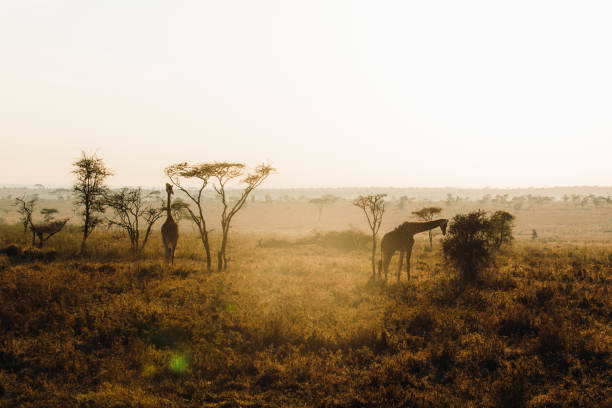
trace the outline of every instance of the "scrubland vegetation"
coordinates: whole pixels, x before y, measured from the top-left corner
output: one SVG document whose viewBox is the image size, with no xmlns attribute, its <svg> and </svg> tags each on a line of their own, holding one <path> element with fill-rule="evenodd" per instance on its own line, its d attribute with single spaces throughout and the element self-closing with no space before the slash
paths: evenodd
<svg viewBox="0 0 612 408">
<path fill-rule="evenodd" d="M 77 257 L 83 232 L 72 222 L 47 242 L 44 249 L 32 248 L 13 208 L 6 205 L 8 224 L 0 226 L 0 312 L 0 406 L 115 407 L 287 406 L 544 407 L 591 407 L 612 405 L 612 246 L 608 233 L 612 210 L 604 205 L 576 205 L 561 200 L 529 205 L 515 211 L 507 204 L 474 201 L 437 203 L 446 219 L 476 209 L 511 211 L 515 216 L 515 243 L 502 247 L 473 283 L 466 283 L 444 259 L 439 232 L 435 232 L 432 249 L 426 233 L 420 234 L 413 251 L 411 282 L 371 280 L 371 237 L 360 210 L 341 198 L 320 209 L 306 200 L 249 201 L 236 219 L 230 245 L 228 270 L 208 272 L 199 233 L 183 219 L 174 267 L 165 266 L 158 224 L 154 229 L 142 255 L 132 253 L 129 238 L 117 229 L 98 228 L 88 239 L 89 254 Z M 432 203 L 390 199 L 380 232 L 413 217 L 410 213 Z M 210 239 L 213 244 L 222 240 L 219 231 L 211 231 Z M 41 209 L 60 201 L 41 199 Z M 210 203 L 212 220 L 222 210 Z M 63 206 L 57 206 L 61 216 L 70 215 Z M 397 256 L 389 269 L 397 268 Z"/>
</svg>

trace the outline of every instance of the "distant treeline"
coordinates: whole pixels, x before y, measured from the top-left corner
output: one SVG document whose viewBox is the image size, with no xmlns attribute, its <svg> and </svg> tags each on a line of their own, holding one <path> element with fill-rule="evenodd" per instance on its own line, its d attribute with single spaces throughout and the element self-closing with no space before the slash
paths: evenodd
<svg viewBox="0 0 612 408">
<path fill-rule="evenodd" d="M 329 188 L 259 189 L 251 195 L 251 200 L 258 202 L 265 201 L 309 201 L 314 198 L 327 196 L 347 200 L 353 200 L 355 196 L 373 194 L 387 194 L 386 201 L 446 202 L 450 204 L 469 201 L 496 204 L 494 203 L 515 205 L 519 203 L 540 204 L 557 201 L 583 207 L 588 206 L 602 207 L 610 204 L 612 199 L 612 186 L 578 186 L 572 187 L 505 189 L 486 188 L 482 189 L 438 188 L 387 188 L 383 187 L 361 188 Z M 29 187 L 0 187 L 0 199 L 12 199 L 19 196 L 37 197 L 41 199 L 71 199 L 73 193 L 71 188 L 46 188 L 41 185 Z M 155 189 L 143 188 L 143 192 L 163 195 L 161 189 Z M 214 191 L 204 191 L 204 198 L 212 200 L 216 198 Z M 228 189 L 229 195 L 239 195 L 239 190 Z M 181 196 L 180 191 L 177 196 Z"/>
</svg>

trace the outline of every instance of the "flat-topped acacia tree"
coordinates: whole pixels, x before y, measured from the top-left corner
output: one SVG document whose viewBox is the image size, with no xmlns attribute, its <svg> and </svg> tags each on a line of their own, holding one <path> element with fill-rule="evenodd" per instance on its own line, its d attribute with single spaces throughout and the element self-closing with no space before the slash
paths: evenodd
<svg viewBox="0 0 612 408">
<path fill-rule="evenodd" d="M 250 193 L 261 184 L 275 169 L 269 165 L 263 164 L 256 167 L 252 173 L 246 173 L 246 167 L 243 163 L 227 162 L 220 162 L 191 164 L 183 162 L 169 166 L 165 169 L 165 173 L 173 184 L 187 195 L 190 200 L 196 205 L 196 211 L 186 207 L 193 221 L 197 225 L 206 254 L 207 269 L 211 271 L 211 264 L 210 245 L 202 203 L 202 195 L 204 190 L 214 178 L 213 188 L 220 198 L 223 206 L 221 217 L 222 237 L 220 248 L 217 254 L 219 271 L 227 267 L 226 251 L 231 221 L 234 216 L 244 205 Z M 227 183 L 238 178 L 245 186 L 240 197 L 236 200 L 231 202 L 228 198 L 226 189 Z M 197 192 L 189 191 L 181 182 L 181 178 L 196 179 L 200 182 Z"/>
<path fill-rule="evenodd" d="M 262 164 L 256 167 L 253 172 L 246 174 L 246 167 L 243 163 L 221 162 L 210 163 L 211 174 L 215 181 L 213 187 L 221 200 L 223 206 L 223 210 L 221 216 L 222 238 L 220 249 L 217 254 L 218 270 L 225 270 L 227 266 L 226 252 L 231 220 L 234 216 L 244 205 L 250 193 L 256 188 L 262 184 L 265 180 L 275 169 L 266 164 Z M 240 197 L 233 201 L 228 200 L 226 186 L 230 181 L 243 177 L 240 182 L 245 185 Z"/>
<path fill-rule="evenodd" d="M 438 207 L 425 207 L 420 210 L 411 213 L 415 215 L 422 219 L 423 221 L 428 222 L 433 220 L 434 216 L 442 212 L 442 208 Z M 433 229 L 428 231 L 429 236 L 430 248 L 433 248 Z"/>
<path fill-rule="evenodd" d="M 205 250 L 207 270 L 211 271 L 212 265 L 208 232 L 206 225 L 205 214 L 202 204 L 202 194 L 207 185 L 212 174 L 211 164 L 207 163 L 191 164 L 187 162 L 176 163 L 165 168 L 165 172 L 171 183 L 184 193 L 196 206 L 195 212 L 189 205 L 183 206 L 188 212 L 192 220 L 197 227 Z M 198 180 L 199 186 L 195 191 L 191 191 L 181 183 L 181 178 Z"/>
</svg>

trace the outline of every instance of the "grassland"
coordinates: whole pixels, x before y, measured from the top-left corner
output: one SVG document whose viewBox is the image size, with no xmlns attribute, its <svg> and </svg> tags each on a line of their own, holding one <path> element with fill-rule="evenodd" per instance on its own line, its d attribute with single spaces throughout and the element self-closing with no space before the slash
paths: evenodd
<svg viewBox="0 0 612 408">
<path fill-rule="evenodd" d="M 175 267 L 164 267 L 160 234 L 154 235 L 142 260 L 130 257 L 127 240 L 118 231 L 99 230 L 91 237 L 89 258 L 77 258 L 78 230 L 73 226 L 50 240 L 48 250 L 57 252 L 53 261 L 35 250 L 20 256 L 0 256 L 0 406 L 98 407 L 315 406 L 345 407 L 374 406 L 454 407 L 612 407 L 612 246 L 607 234 L 611 209 L 586 209 L 561 206 L 519 210 L 517 216 L 517 242 L 500 256 L 476 285 L 463 285 L 443 261 L 438 241 L 431 250 L 424 234 L 414 247 L 412 281 L 382 283 L 371 279 L 368 249 L 359 233 L 329 234 L 328 230 L 344 230 L 360 221 L 342 201 L 325 209 L 319 223 L 316 209 L 304 203 L 276 202 L 251 204 L 237 223 L 231 241 L 229 269 L 225 272 L 204 272 L 201 245 L 187 224 L 183 225 Z M 15 243 L 26 249 L 28 239 L 16 225 L 0 226 L 0 248 Z M 390 209 L 383 231 L 410 212 Z M 479 206 L 475 202 L 445 209 L 445 216 Z M 539 240 L 531 243 L 528 233 L 538 228 Z"/>
</svg>

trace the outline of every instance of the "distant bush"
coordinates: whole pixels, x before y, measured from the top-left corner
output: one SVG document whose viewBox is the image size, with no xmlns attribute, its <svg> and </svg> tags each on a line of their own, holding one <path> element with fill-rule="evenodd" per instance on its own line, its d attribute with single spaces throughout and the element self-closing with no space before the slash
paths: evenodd
<svg viewBox="0 0 612 408">
<path fill-rule="evenodd" d="M 310 243 L 314 243 L 324 247 L 332 248 L 344 251 L 359 251 L 368 249 L 371 242 L 371 237 L 368 235 L 360 231 L 350 229 L 352 230 L 336 231 L 331 231 L 323 233 L 319 232 L 316 233 L 312 236 L 306 239 Z"/>
</svg>

